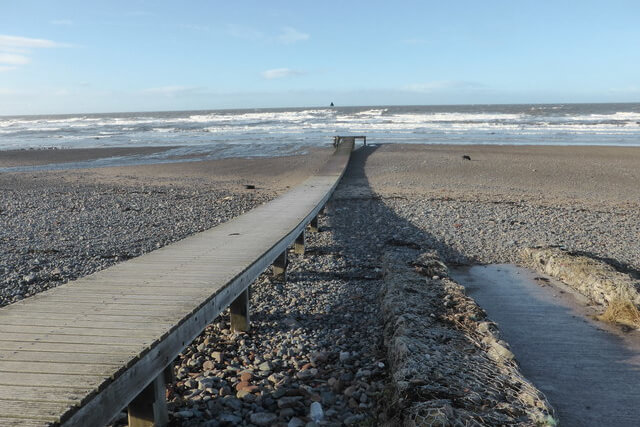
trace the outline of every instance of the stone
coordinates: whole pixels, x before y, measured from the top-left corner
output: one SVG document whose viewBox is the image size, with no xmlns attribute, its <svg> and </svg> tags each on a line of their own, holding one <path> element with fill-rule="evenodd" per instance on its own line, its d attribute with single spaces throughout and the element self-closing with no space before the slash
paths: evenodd
<svg viewBox="0 0 640 427">
<path fill-rule="evenodd" d="M 300 427 L 305 426 L 305 422 L 299 418 L 295 417 L 294 417 L 290 419 L 287 425 L 287 427 Z"/>
<path fill-rule="evenodd" d="M 312 369 L 303 370 L 296 373 L 296 377 L 300 380 L 305 381 L 315 378 L 318 372 L 316 368 L 310 368 Z"/>
<path fill-rule="evenodd" d="M 250 415 L 250 422 L 259 426 L 268 426 L 275 422 L 278 417 L 276 414 L 265 412 L 258 412 Z"/>
<path fill-rule="evenodd" d="M 201 390 L 205 390 L 209 388 L 212 388 L 217 382 L 215 378 L 207 377 L 206 378 L 202 378 L 198 380 L 198 389 Z"/>
<path fill-rule="evenodd" d="M 211 371 L 215 369 L 215 364 L 213 361 L 209 360 L 208 360 L 203 363 L 202 368 L 205 371 Z"/>
<path fill-rule="evenodd" d="M 252 378 L 252 373 L 248 371 L 243 371 L 240 375 L 240 380 L 243 382 L 250 382 Z"/>
<path fill-rule="evenodd" d="M 357 387 L 352 385 L 346 388 L 343 393 L 345 396 L 350 397 L 354 395 L 357 390 Z"/>
<path fill-rule="evenodd" d="M 325 352 L 312 352 L 310 355 L 310 360 L 313 365 L 316 366 L 320 364 L 326 363 L 329 357 L 329 353 Z"/>
<path fill-rule="evenodd" d="M 279 408 L 289 408 L 297 406 L 299 402 L 301 402 L 303 398 L 302 396 L 285 396 L 278 399 L 277 404 Z"/>
<path fill-rule="evenodd" d="M 267 361 L 263 362 L 258 366 L 258 368 L 259 370 L 263 372 L 267 372 L 271 371 L 272 368 L 270 363 Z"/>
<path fill-rule="evenodd" d="M 218 419 L 223 422 L 228 423 L 232 425 L 240 425 L 242 422 L 242 418 L 233 414 L 227 413 L 223 413 L 219 415 L 218 414 Z"/>
</svg>

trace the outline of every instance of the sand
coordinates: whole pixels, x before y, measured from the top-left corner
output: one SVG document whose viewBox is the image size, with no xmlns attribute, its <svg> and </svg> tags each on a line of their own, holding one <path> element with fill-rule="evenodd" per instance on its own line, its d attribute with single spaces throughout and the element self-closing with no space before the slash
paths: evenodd
<svg viewBox="0 0 640 427">
<path fill-rule="evenodd" d="M 235 354 L 241 359 L 242 368 L 256 370 L 262 360 L 281 353 L 287 369 L 275 373 L 289 378 L 319 354 L 325 355 L 336 370 L 318 370 L 320 380 L 310 392 L 320 395 L 328 421 L 376 423 L 379 409 L 385 404 L 382 369 L 388 361 L 377 359 L 382 341 L 376 295 L 384 279 L 383 259 L 386 252 L 401 256 L 404 263 L 424 251 L 433 251 L 449 264 L 516 262 L 520 249 L 535 244 L 558 244 L 614 261 L 640 272 L 640 226 L 638 222 L 640 148 L 385 145 L 357 151 L 335 196 L 334 209 L 320 219 L 321 232 L 309 238 L 308 255 L 292 257 L 289 282 L 279 287 L 264 275 L 253 287 L 252 335 L 246 340 L 228 341 L 227 317 L 222 316 L 211 327 L 205 356 L 198 349 L 206 334 L 187 349 L 174 368 L 180 380 L 172 386 L 171 412 L 175 425 L 197 425 L 205 419 L 231 414 L 244 422 L 263 410 L 274 414 L 283 422 L 308 416 L 309 395 L 293 410 L 279 408 L 275 397 L 241 401 L 232 396 L 238 379 L 226 376 L 219 389 L 231 398 L 201 401 L 194 392 L 199 387 L 192 374 L 202 375 L 200 363 L 191 365 L 191 359 L 214 362 L 213 354 L 225 353 L 229 359 L 214 366 L 222 372 Z M 0 173 L 0 254 L 0 283 L 7 291 L 2 297 L 5 304 L 134 256 L 231 218 L 295 186 L 322 165 L 331 149 L 314 149 L 307 155 L 273 158 L 240 159 L 40 172 Z M 21 154 L 0 153 L 0 164 L 26 165 L 47 163 L 49 151 Z M 67 151 L 78 160 L 112 156 L 114 151 Z M 471 378 L 463 380 L 457 393 L 466 390 L 465 380 L 483 393 L 485 388 Z M 245 189 L 245 184 L 257 185 L 255 190 Z M 515 409 L 523 403 L 509 402 Z M 442 351 L 445 358 L 454 353 Z"/>
<path fill-rule="evenodd" d="M 415 145 L 390 144 L 380 146 L 366 158 L 365 173 L 373 190 L 381 194 L 431 194 L 439 192 L 462 194 L 473 194 L 500 195 L 535 198 L 613 203 L 626 202 L 637 204 L 640 200 L 640 147 L 513 146 Z M 463 160 L 463 155 L 468 155 L 472 160 Z"/>
<path fill-rule="evenodd" d="M 69 169 L 46 171 L 10 172 L 0 173 L 0 183 L 16 189 L 22 186 L 42 185 L 42 181 L 80 183 L 84 182 L 126 185 L 213 185 L 239 189 L 245 184 L 255 184 L 258 190 L 268 190 L 280 192 L 299 183 L 320 167 L 331 152 L 329 148 L 304 147 L 307 154 L 279 157 L 236 158 L 156 164 Z M 46 150 L 22 150 L 0 151 L 0 168 L 5 167 L 41 166 L 49 164 L 56 165 L 72 162 L 80 162 L 122 156 L 142 155 L 166 151 L 173 147 L 150 147 L 146 148 L 109 148 Z"/>
</svg>

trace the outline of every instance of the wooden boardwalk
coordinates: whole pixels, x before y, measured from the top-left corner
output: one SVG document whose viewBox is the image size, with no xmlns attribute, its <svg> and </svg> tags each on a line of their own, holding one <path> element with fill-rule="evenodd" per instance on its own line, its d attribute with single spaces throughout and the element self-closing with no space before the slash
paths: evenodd
<svg viewBox="0 0 640 427">
<path fill-rule="evenodd" d="M 346 168 L 353 145 L 351 140 L 339 145 L 335 153 L 321 170 L 296 188 L 277 199 L 228 222 L 165 247 L 0 309 L 0 426 L 61 424 L 67 426 L 101 426 L 146 391 L 163 394 L 163 371 L 188 344 L 221 312 L 232 303 L 237 304 L 252 281 L 281 255 L 299 237 L 325 204 Z"/>
</svg>

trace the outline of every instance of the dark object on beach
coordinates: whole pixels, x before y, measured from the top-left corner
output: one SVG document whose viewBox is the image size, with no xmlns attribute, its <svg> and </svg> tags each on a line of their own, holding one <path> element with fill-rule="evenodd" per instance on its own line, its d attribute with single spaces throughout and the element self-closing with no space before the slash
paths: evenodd
<svg viewBox="0 0 640 427">
<path fill-rule="evenodd" d="M 245 184 L 245 188 L 248 189 L 254 189 L 256 188 L 255 185 L 249 184 Z"/>
<path fill-rule="evenodd" d="M 463 160 L 469 160 L 469 161 L 471 160 L 470 156 L 466 155 L 464 155 L 462 156 Z"/>
<path fill-rule="evenodd" d="M 332 101 L 330 104 L 330 107 L 334 107 L 334 103 Z"/>
</svg>

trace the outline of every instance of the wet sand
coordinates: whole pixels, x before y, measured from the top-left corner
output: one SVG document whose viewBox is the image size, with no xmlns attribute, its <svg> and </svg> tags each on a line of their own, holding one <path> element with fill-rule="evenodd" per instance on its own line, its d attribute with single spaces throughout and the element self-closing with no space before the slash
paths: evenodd
<svg viewBox="0 0 640 427">
<path fill-rule="evenodd" d="M 273 191 L 280 192 L 298 184 L 321 166 L 332 151 L 330 148 L 306 148 L 307 154 L 278 157 L 232 158 L 213 160 L 87 168 L 78 168 L 47 171 L 8 172 L 0 173 L 0 183 L 12 187 L 41 185 L 43 181 L 80 183 L 84 182 L 126 185 L 213 185 L 226 188 L 243 189 L 245 184 L 254 184 L 258 191 Z M 0 167 L 14 167 L 69 163 L 111 158 L 118 156 L 144 155 L 166 151 L 172 147 L 150 147 L 148 148 L 113 148 L 50 150 L 26 150 L 0 151 Z"/>
<path fill-rule="evenodd" d="M 640 199 L 640 147 L 497 146 L 415 145 L 390 144 L 381 146 L 367 158 L 366 173 L 373 191 L 384 194 L 436 194 L 440 192 L 471 195 L 475 194 L 498 195 L 544 199 L 579 200 L 591 202 L 627 202 L 638 203 Z M 468 155 L 472 160 L 464 160 L 463 155 Z"/>
<path fill-rule="evenodd" d="M 487 312 L 490 318 L 498 323 L 504 339 L 508 341 L 519 362 L 522 372 L 546 394 L 555 408 L 563 425 L 578 426 L 635 426 L 640 415 L 640 409 L 636 403 L 640 395 L 640 331 L 624 334 L 618 329 L 593 319 L 594 311 L 592 307 L 585 307 L 585 298 L 553 279 L 535 282 L 540 275 L 528 270 L 508 265 L 475 266 L 453 272 L 452 276 L 465 286 L 468 295 L 475 299 Z"/>
</svg>

